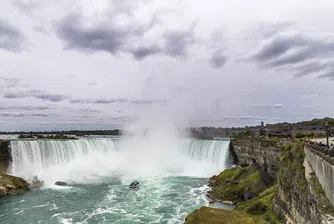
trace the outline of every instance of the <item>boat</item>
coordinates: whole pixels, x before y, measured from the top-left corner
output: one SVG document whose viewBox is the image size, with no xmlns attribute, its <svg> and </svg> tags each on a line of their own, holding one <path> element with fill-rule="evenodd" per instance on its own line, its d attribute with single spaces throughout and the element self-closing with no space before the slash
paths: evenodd
<svg viewBox="0 0 334 224">
<path fill-rule="evenodd" d="M 139 182 L 137 181 L 135 181 L 131 183 L 129 187 L 131 187 L 129 188 L 135 190 L 139 189 Z"/>
</svg>

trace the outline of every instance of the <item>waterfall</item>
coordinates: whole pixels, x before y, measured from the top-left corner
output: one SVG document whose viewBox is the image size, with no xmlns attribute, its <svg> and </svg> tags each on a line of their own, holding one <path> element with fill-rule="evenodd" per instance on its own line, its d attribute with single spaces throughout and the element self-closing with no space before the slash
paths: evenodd
<svg viewBox="0 0 334 224">
<path fill-rule="evenodd" d="M 218 173 L 227 167 L 230 161 L 229 146 L 229 141 L 193 140 L 184 140 L 186 139 L 171 141 L 167 140 L 154 142 L 152 139 L 140 139 L 132 140 L 128 139 L 98 138 L 84 138 L 77 140 L 17 140 L 11 141 L 11 151 L 12 157 L 11 174 L 30 180 L 35 174 L 44 180 L 52 183 L 57 180 L 71 180 L 79 182 L 94 182 L 102 176 L 105 177 L 116 175 L 128 175 L 132 176 L 165 174 L 208 177 Z"/>
</svg>

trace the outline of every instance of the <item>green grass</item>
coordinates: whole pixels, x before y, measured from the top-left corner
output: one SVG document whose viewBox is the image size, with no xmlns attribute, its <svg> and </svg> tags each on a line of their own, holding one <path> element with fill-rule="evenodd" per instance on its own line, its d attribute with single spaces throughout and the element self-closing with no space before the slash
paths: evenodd
<svg viewBox="0 0 334 224">
<path fill-rule="evenodd" d="M 297 191 L 302 192 L 306 191 L 308 183 L 305 177 L 305 169 L 303 163 L 305 158 L 304 147 L 304 143 L 296 142 L 298 143 L 290 143 L 283 146 L 284 152 L 280 160 L 280 167 L 278 177 L 278 182 L 280 186 L 284 189 L 290 189 L 295 188 L 300 190 Z"/>
<path fill-rule="evenodd" d="M 27 182 L 21 178 L 12 176 L 11 175 L 1 174 L 0 175 L 0 186 L 5 187 L 6 187 L 7 184 L 14 186 L 15 186 L 16 189 L 14 189 L 7 191 L 7 194 L 12 195 L 20 193 L 22 193 L 29 190 L 29 187 Z"/>
<path fill-rule="evenodd" d="M 256 196 L 263 191 L 268 187 L 264 182 L 261 177 L 261 172 L 257 168 L 253 166 L 248 166 L 250 167 L 231 169 L 226 169 L 215 178 L 215 183 L 212 187 L 213 192 L 213 196 L 222 200 L 226 200 L 234 202 L 238 202 L 243 200 L 243 196 L 244 192 L 249 192 Z"/>
<path fill-rule="evenodd" d="M 186 219 L 185 224 L 264 224 L 267 222 L 265 221 L 260 219 L 256 216 L 247 214 L 246 212 L 233 210 L 229 210 L 214 208 L 206 207 L 202 207 L 199 209 L 197 209 L 190 214 Z"/>
<path fill-rule="evenodd" d="M 257 197 L 248 201 L 239 203 L 236 209 L 239 211 L 243 211 L 249 213 L 247 214 L 257 215 L 258 219 L 265 220 L 272 224 L 281 223 L 281 221 L 278 216 L 274 213 L 273 208 L 273 206 L 275 198 L 277 191 L 277 185 L 275 185 L 269 188 L 268 188 L 264 191 Z"/>
</svg>

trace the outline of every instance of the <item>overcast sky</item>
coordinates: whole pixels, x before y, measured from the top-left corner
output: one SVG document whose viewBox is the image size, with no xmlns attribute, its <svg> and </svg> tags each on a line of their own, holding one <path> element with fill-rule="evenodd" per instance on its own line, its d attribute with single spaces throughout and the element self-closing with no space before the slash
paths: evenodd
<svg viewBox="0 0 334 224">
<path fill-rule="evenodd" d="M 24 130 L 89 129 L 114 129 L 138 119 L 164 119 L 184 125 L 201 126 L 237 126 L 258 124 L 262 121 L 269 123 L 285 121 L 292 122 L 334 115 L 334 2 L 330 0 L 283 0 L 279 1 L 259 0 L 248 1 L 236 0 L 232 1 L 212 0 L 201 1 L 187 0 L 79 0 L 75 1 L 61 0 L 2 0 L 0 10 L 0 131 Z"/>
</svg>

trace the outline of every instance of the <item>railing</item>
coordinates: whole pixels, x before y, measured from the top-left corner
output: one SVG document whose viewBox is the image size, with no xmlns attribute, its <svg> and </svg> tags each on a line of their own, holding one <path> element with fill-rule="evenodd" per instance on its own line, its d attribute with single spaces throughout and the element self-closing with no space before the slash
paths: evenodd
<svg viewBox="0 0 334 224">
<path fill-rule="evenodd" d="M 306 144 L 306 148 L 307 147 L 311 149 L 324 154 L 331 157 L 334 157 L 334 148 L 332 147 L 325 146 L 321 146 L 314 144 Z"/>
</svg>

